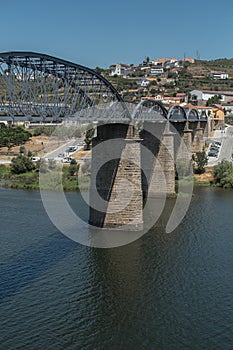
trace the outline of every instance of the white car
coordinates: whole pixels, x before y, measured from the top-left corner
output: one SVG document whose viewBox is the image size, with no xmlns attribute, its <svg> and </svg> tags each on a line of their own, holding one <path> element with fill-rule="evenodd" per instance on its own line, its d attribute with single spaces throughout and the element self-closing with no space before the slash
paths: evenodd
<svg viewBox="0 0 233 350">
<path fill-rule="evenodd" d="M 32 157 L 32 161 L 35 162 L 39 161 L 40 159 L 40 157 Z"/>
<path fill-rule="evenodd" d="M 71 159 L 70 157 L 65 157 L 60 161 L 63 163 L 70 163 Z"/>
</svg>

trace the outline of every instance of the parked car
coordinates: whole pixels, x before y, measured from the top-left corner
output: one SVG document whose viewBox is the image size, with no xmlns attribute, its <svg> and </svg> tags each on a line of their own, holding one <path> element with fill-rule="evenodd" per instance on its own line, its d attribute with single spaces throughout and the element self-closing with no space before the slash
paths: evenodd
<svg viewBox="0 0 233 350">
<path fill-rule="evenodd" d="M 214 142 L 212 145 L 215 147 L 220 148 L 221 147 L 221 143 L 219 144 L 218 142 Z"/>
<path fill-rule="evenodd" d="M 219 152 L 219 148 L 214 146 L 211 146 L 210 149 L 210 151 L 214 151 Z"/>
<path fill-rule="evenodd" d="M 216 144 L 220 146 L 221 146 L 221 141 L 215 141 L 214 144 Z"/>
<path fill-rule="evenodd" d="M 75 152 L 77 149 L 77 147 L 75 146 L 69 146 L 67 150 L 67 152 Z"/>
<path fill-rule="evenodd" d="M 218 152 L 214 150 L 210 150 L 208 153 L 208 156 L 213 157 L 217 157 L 218 156 Z"/>
<path fill-rule="evenodd" d="M 60 161 L 63 163 L 70 163 L 71 159 L 70 157 L 65 157 Z"/>
</svg>

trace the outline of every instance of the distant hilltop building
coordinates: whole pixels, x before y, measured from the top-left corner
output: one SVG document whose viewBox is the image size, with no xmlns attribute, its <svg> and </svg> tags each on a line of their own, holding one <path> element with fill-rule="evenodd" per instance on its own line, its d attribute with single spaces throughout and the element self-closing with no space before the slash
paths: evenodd
<svg viewBox="0 0 233 350">
<path fill-rule="evenodd" d="M 222 79 L 220 80 L 228 79 L 229 75 L 227 73 L 219 72 L 210 72 L 206 74 L 206 76 L 214 79 Z"/>
<path fill-rule="evenodd" d="M 188 62 L 193 63 L 196 61 L 192 58 L 185 58 L 182 60 L 177 59 L 176 57 L 158 58 L 152 60 L 148 57 L 146 57 L 146 59 L 141 63 L 137 66 L 131 65 L 129 66 L 126 64 L 121 63 L 113 64 L 109 67 L 110 71 L 110 76 L 126 76 L 131 73 L 138 69 L 144 70 L 148 74 L 156 75 L 157 74 L 161 74 L 165 73 L 163 69 L 170 69 L 177 68 L 182 66 L 182 62 Z M 152 73 L 150 70 L 153 69 Z"/>
<path fill-rule="evenodd" d="M 110 76 L 124 76 L 129 74 L 133 71 L 132 70 L 128 65 L 124 64 L 114 64 L 109 67 L 110 69 Z"/>
<path fill-rule="evenodd" d="M 195 59 L 193 58 L 185 58 L 187 57 L 183 58 L 182 62 L 183 61 L 184 62 L 188 62 L 192 64 L 195 63 Z"/>
<path fill-rule="evenodd" d="M 221 91 L 203 90 L 192 90 L 190 93 L 190 102 L 199 105 L 203 103 L 203 102 L 216 95 L 219 96 L 221 96 L 221 102 L 227 102 L 233 98 L 233 92 L 231 91 Z"/>
<path fill-rule="evenodd" d="M 153 65 L 163 65 L 165 61 L 165 58 L 157 58 L 159 59 L 155 59 L 151 61 Z"/>
<path fill-rule="evenodd" d="M 151 64 L 157 66 L 159 66 L 163 67 L 167 69 L 171 69 L 176 67 L 180 67 L 182 64 L 182 62 L 188 62 L 192 64 L 195 63 L 195 59 L 193 58 L 184 58 L 181 60 L 180 60 L 175 57 L 170 57 L 166 58 L 157 58 L 151 61 Z"/>
</svg>

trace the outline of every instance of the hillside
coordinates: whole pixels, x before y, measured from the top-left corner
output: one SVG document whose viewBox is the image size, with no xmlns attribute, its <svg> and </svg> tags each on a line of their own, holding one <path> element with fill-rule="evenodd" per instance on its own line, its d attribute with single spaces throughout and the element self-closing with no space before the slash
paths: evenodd
<svg viewBox="0 0 233 350">
<path fill-rule="evenodd" d="M 181 63 L 180 67 L 169 69 L 164 69 L 164 73 L 156 76 L 154 81 L 149 84 L 148 87 L 140 88 L 138 82 L 143 79 L 149 77 L 146 73 L 142 72 L 139 67 L 125 78 L 117 76 L 109 76 L 109 70 L 101 70 L 101 72 L 113 85 L 118 91 L 123 91 L 130 90 L 132 95 L 135 95 L 132 90 L 137 89 L 141 90 L 136 95 L 136 99 L 140 99 L 141 96 L 152 95 L 162 92 L 165 95 L 172 95 L 178 92 L 189 92 L 190 90 L 197 89 L 220 91 L 233 91 L 233 58 L 230 59 L 223 58 L 209 61 L 205 60 L 195 60 L 195 63 L 188 63 L 190 62 Z M 213 72 L 224 73 L 228 74 L 228 79 L 217 79 L 206 76 L 207 74 Z M 124 96 L 125 98 L 125 91 Z"/>
</svg>

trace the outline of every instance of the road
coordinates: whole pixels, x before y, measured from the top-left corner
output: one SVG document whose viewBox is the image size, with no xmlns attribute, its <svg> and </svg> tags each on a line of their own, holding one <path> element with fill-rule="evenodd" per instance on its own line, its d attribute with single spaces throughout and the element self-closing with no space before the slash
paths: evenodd
<svg viewBox="0 0 233 350">
<path fill-rule="evenodd" d="M 79 139 L 74 139 L 67 142 L 60 146 L 56 149 L 50 152 L 45 154 L 42 158 L 47 159 L 53 159 L 57 161 L 58 162 L 62 162 L 62 161 L 64 157 L 58 155 L 73 156 L 71 155 L 84 146 L 78 144 L 83 143 L 84 138 L 77 138 Z M 67 151 L 67 150 L 69 146 L 76 146 L 77 148 L 78 149 L 74 152 L 69 152 L 69 155 Z M 7 160 L 4 160 L 0 159 L 0 164 L 9 164 L 11 163 L 11 159 Z"/>
<path fill-rule="evenodd" d="M 64 144 L 51 152 L 48 153 L 43 156 L 42 158 L 47 159 L 53 159 L 59 162 L 59 161 L 61 162 L 63 158 L 63 156 L 58 156 L 61 155 L 67 155 L 71 156 L 74 153 L 79 149 L 80 149 L 84 146 L 80 145 L 78 146 L 79 143 L 83 142 L 83 138 L 78 138 L 80 139 L 74 139 Z M 69 154 L 67 154 L 67 148 L 70 146 L 77 146 L 77 150 L 75 152 L 69 152 Z"/>
<path fill-rule="evenodd" d="M 11 160 L 1 160 L 0 158 L 0 164 L 10 164 L 11 162 Z"/>
<path fill-rule="evenodd" d="M 213 138 L 211 138 L 211 141 L 221 141 L 222 143 L 219 153 L 219 157 L 209 157 L 208 164 L 208 165 L 213 166 L 225 159 L 228 161 L 232 161 L 233 145 L 233 126 L 230 126 L 226 128 L 225 133 L 224 132 L 219 130 L 215 131 Z"/>
</svg>

